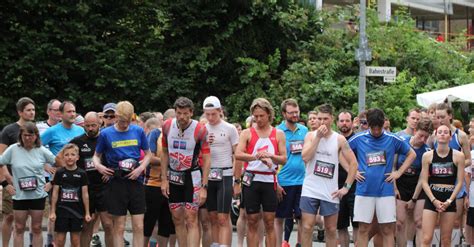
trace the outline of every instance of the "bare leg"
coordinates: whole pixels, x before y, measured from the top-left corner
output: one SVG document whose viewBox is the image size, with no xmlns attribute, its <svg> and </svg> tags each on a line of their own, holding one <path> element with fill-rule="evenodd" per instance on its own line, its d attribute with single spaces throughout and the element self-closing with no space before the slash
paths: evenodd
<svg viewBox="0 0 474 247">
<path fill-rule="evenodd" d="M 23 247 L 24 245 L 24 234 L 26 222 L 28 218 L 28 211 L 24 210 L 14 210 L 15 231 L 14 232 L 14 246 L 17 247 Z"/>
<path fill-rule="evenodd" d="M 124 245 L 123 237 L 124 235 L 124 230 L 125 226 L 126 216 L 112 216 L 112 219 L 114 227 L 113 233 L 114 245 L 116 247 L 123 247 Z"/>
<path fill-rule="evenodd" d="M 200 247 L 199 234 L 198 210 L 189 209 L 185 209 L 185 219 L 187 230 L 187 246 L 192 247 Z M 182 245 L 178 243 L 180 247 Z"/>
<path fill-rule="evenodd" d="M 302 212 L 301 220 L 302 224 L 302 229 L 301 246 L 304 247 L 311 247 L 312 245 L 312 237 L 314 226 L 316 223 L 316 216 L 313 214 Z"/>
<path fill-rule="evenodd" d="M 132 220 L 133 241 L 133 246 L 143 246 L 144 244 L 144 237 L 143 233 L 144 227 L 144 214 L 137 214 L 131 216 Z M 122 243 L 123 241 L 123 235 L 122 237 Z"/>
<path fill-rule="evenodd" d="M 282 244 L 283 239 L 284 225 L 285 219 L 283 218 L 275 218 L 274 224 L 276 239 L 276 246 L 281 246 Z"/>
</svg>

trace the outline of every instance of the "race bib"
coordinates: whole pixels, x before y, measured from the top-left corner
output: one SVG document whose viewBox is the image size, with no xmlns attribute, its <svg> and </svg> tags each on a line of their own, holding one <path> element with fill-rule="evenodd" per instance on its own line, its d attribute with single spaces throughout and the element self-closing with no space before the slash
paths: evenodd
<svg viewBox="0 0 474 247">
<path fill-rule="evenodd" d="M 18 180 L 20 189 L 25 191 L 29 191 L 34 190 L 36 189 L 38 185 L 37 182 L 37 178 L 32 176 L 31 177 L 27 177 L 19 178 Z"/>
<path fill-rule="evenodd" d="M 251 186 L 253 180 L 255 175 L 253 173 L 246 171 L 245 170 L 242 180 L 242 184 L 246 186 Z"/>
<path fill-rule="evenodd" d="M 301 153 L 303 148 L 303 145 L 304 141 L 298 140 L 293 140 L 295 141 L 290 141 L 290 153 L 294 154 L 299 153 Z"/>
<path fill-rule="evenodd" d="M 137 163 L 137 161 L 133 159 L 124 159 L 126 160 L 119 161 L 118 165 L 120 170 L 127 172 L 128 172 L 132 171 L 135 167 Z"/>
<path fill-rule="evenodd" d="M 315 175 L 327 178 L 333 178 L 335 169 L 335 164 L 333 164 L 317 160 L 315 164 L 314 172 L 314 176 Z"/>
<path fill-rule="evenodd" d="M 222 181 L 223 175 L 223 170 L 218 168 L 213 168 L 215 169 L 210 169 L 209 177 L 208 177 L 210 181 Z"/>
<path fill-rule="evenodd" d="M 404 175 L 410 176 L 414 176 L 417 175 L 417 171 L 416 168 L 415 168 L 411 166 L 409 167 L 405 170 Z"/>
<path fill-rule="evenodd" d="M 93 159 L 91 158 L 86 158 L 88 159 L 84 159 L 84 166 L 86 171 L 89 171 L 96 170 L 95 166 L 93 162 Z"/>
<path fill-rule="evenodd" d="M 433 176 L 442 177 L 446 177 L 454 175 L 454 165 L 452 162 L 449 162 L 445 163 L 433 163 L 431 169 L 431 173 Z"/>
<path fill-rule="evenodd" d="M 386 156 L 384 151 L 378 151 L 380 152 L 375 152 L 367 153 L 366 156 L 366 162 L 368 166 L 375 166 L 382 165 L 386 165 Z"/>
<path fill-rule="evenodd" d="M 79 190 L 78 188 L 68 189 L 62 188 L 61 191 L 61 201 L 66 202 L 79 202 Z"/>
<path fill-rule="evenodd" d="M 185 175 L 185 173 L 183 172 L 172 171 L 170 170 L 168 174 L 168 178 L 170 182 L 171 183 L 177 185 L 184 185 Z"/>
</svg>

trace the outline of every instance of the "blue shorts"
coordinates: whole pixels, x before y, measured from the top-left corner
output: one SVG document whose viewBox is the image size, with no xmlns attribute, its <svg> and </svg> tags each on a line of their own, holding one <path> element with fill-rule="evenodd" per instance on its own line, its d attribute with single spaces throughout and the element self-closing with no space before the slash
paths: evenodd
<svg viewBox="0 0 474 247">
<path fill-rule="evenodd" d="M 300 204 L 301 193 L 302 189 L 302 185 L 296 185 L 292 186 L 282 186 L 282 187 L 286 193 L 283 197 L 282 201 L 278 204 L 276 211 L 276 218 L 294 218 L 299 219 L 301 216 L 301 211 L 299 206 Z"/>
<path fill-rule="evenodd" d="M 339 213 L 339 204 L 326 201 L 318 199 L 302 196 L 300 200 L 300 208 L 302 212 L 317 215 L 319 209 L 319 215 L 324 216 L 328 216 Z"/>
</svg>

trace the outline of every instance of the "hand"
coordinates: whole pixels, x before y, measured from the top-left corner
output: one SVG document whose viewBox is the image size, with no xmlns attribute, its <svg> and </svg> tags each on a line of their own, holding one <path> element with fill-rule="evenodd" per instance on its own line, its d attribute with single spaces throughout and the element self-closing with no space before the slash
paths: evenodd
<svg viewBox="0 0 474 247">
<path fill-rule="evenodd" d="M 411 200 L 409 202 L 408 200 L 407 207 L 408 210 L 413 210 L 415 206 L 416 203 Z"/>
<path fill-rule="evenodd" d="M 233 189 L 233 194 L 234 198 L 238 197 L 241 193 L 241 188 L 240 184 L 234 184 Z"/>
<path fill-rule="evenodd" d="M 201 206 L 206 202 L 207 196 L 207 189 L 201 188 L 199 191 L 199 205 Z"/>
<path fill-rule="evenodd" d="M 169 193 L 170 195 L 169 188 L 169 181 L 167 180 L 162 180 L 161 184 L 161 188 L 162 194 L 163 196 L 169 199 Z"/>
<path fill-rule="evenodd" d="M 44 170 L 49 173 L 49 174 L 54 175 L 56 171 L 56 168 L 49 165 L 45 165 Z"/>
<path fill-rule="evenodd" d="M 391 172 L 389 176 L 384 180 L 387 182 L 392 182 L 399 178 L 401 175 L 399 171 L 398 170 L 396 171 Z"/>
<path fill-rule="evenodd" d="M 145 168 L 143 166 L 139 166 L 137 167 L 127 175 L 126 176 L 128 179 L 135 180 L 140 176 L 141 176 Z"/>
<path fill-rule="evenodd" d="M 328 132 L 328 130 L 326 126 L 327 125 L 322 125 L 317 129 L 317 133 L 316 137 L 318 138 L 322 138 L 326 136 Z"/>
<path fill-rule="evenodd" d="M 332 195 L 333 199 L 337 198 L 341 199 L 342 197 L 348 193 L 348 189 L 345 187 L 342 188 L 332 193 Z"/>
<path fill-rule="evenodd" d="M 273 163 L 271 159 L 269 158 L 263 158 L 259 160 L 263 161 L 261 162 L 263 163 L 270 169 L 272 169 Z"/>
<path fill-rule="evenodd" d="M 16 191 L 14 187 L 10 184 L 6 186 L 5 189 L 11 196 L 14 196 L 16 193 Z"/>
<path fill-rule="evenodd" d="M 445 207 L 444 209 L 444 204 L 440 201 L 436 199 L 433 203 L 433 204 L 436 208 L 437 212 L 443 212 L 447 209 Z"/>
<path fill-rule="evenodd" d="M 273 156 L 274 155 L 265 151 L 262 152 L 260 152 L 256 153 L 255 157 L 260 160 L 264 158 L 272 158 Z"/>
<path fill-rule="evenodd" d="M 111 169 L 104 166 L 105 165 L 99 164 L 97 165 L 96 166 L 97 171 L 100 171 L 98 172 L 104 175 L 111 176 L 115 175 L 114 174 L 114 170 Z"/>
<path fill-rule="evenodd" d="M 56 220 L 56 216 L 55 212 L 51 212 L 49 217 L 50 221 L 54 222 Z"/>
<path fill-rule="evenodd" d="M 358 182 L 363 182 L 365 181 L 365 177 L 362 175 L 364 174 L 359 171 L 357 171 L 355 178 Z"/>
<path fill-rule="evenodd" d="M 111 177 L 107 175 L 103 175 L 102 177 L 102 181 L 105 183 L 109 181 Z"/>
<path fill-rule="evenodd" d="M 89 223 L 92 219 L 93 218 L 89 215 L 91 214 L 86 214 L 84 218 L 87 223 Z"/>
<path fill-rule="evenodd" d="M 401 200 L 401 196 L 399 190 L 397 189 L 394 190 L 396 198 L 397 199 Z"/>
<path fill-rule="evenodd" d="M 465 198 L 464 201 L 464 206 L 466 210 L 468 210 L 470 205 L 469 200 L 469 196 Z"/>
<path fill-rule="evenodd" d="M 284 195 L 286 195 L 286 191 L 279 185 L 277 185 L 277 190 L 276 190 L 278 202 L 281 202 L 283 199 Z"/>
<path fill-rule="evenodd" d="M 51 182 L 49 182 L 45 184 L 44 189 L 45 192 L 49 192 L 51 190 L 52 186 Z"/>
</svg>

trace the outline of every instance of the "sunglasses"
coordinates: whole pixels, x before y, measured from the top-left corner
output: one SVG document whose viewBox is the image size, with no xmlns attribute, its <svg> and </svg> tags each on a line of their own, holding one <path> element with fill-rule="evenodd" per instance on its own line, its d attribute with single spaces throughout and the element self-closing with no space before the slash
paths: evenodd
<svg viewBox="0 0 474 247">
<path fill-rule="evenodd" d="M 115 115 L 104 115 L 103 117 L 106 119 L 114 119 L 115 117 Z"/>
<path fill-rule="evenodd" d="M 362 120 L 359 122 L 363 125 L 364 125 L 368 124 L 367 120 Z"/>
</svg>

